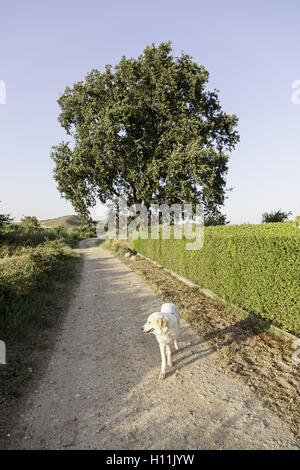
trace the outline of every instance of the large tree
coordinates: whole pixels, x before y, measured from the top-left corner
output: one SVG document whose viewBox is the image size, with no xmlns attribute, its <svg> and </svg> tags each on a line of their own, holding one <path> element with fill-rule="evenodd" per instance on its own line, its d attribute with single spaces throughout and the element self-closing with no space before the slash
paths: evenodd
<svg viewBox="0 0 300 470">
<path fill-rule="evenodd" d="M 135 59 L 123 59 L 113 68 L 108 64 L 103 73 L 93 69 L 84 80 L 74 84 L 72 88 L 67 87 L 58 100 L 61 111 L 58 120 L 72 140 L 53 147 L 51 156 L 56 164 L 54 174 L 60 193 L 73 204 L 76 211 L 82 216 L 88 217 L 90 208 L 99 200 L 104 203 L 110 201 L 119 196 L 127 196 L 129 204 L 144 203 L 147 207 L 152 203 L 203 203 L 207 214 L 214 213 L 223 205 L 226 188 L 225 176 L 228 168 L 228 154 L 235 146 L 239 139 L 236 129 L 238 117 L 224 113 L 221 108 L 216 90 L 212 91 L 206 90 L 209 75 L 204 66 L 196 64 L 189 55 L 183 54 L 179 58 L 173 56 L 170 42 L 146 47 L 142 55 Z"/>
</svg>

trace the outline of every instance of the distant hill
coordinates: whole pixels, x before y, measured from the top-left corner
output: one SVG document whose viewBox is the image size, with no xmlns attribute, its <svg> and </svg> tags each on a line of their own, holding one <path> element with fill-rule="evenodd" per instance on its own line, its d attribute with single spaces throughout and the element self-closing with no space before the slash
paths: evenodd
<svg viewBox="0 0 300 470">
<path fill-rule="evenodd" d="M 44 220 L 40 220 L 39 222 L 42 227 L 52 227 L 61 226 L 68 227 L 84 225 L 85 223 L 81 221 L 80 217 L 79 217 L 75 215 L 68 215 L 66 216 Z"/>
</svg>

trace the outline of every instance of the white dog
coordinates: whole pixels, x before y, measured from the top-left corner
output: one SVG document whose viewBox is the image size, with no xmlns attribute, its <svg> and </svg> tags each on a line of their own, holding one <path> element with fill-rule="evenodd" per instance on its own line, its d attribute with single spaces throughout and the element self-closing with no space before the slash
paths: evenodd
<svg viewBox="0 0 300 470">
<path fill-rule="evenodd" d="M 150 315 L 142 329 L 146 333 L 154 333 L 159 344 L 161 355 L 161 371 L 158 379 L 164 379 L 166 372 L 166 361 L 168 366 L 172 366 L 171 349 L 171 345 L 174 344 L 175 349 L 178 350 L 177 339 L 179 332 L 179 314 L 176 305 L 171 303 L 167 303 L 162 305 L 160 312 L 155 312 Z"/>
</svg>

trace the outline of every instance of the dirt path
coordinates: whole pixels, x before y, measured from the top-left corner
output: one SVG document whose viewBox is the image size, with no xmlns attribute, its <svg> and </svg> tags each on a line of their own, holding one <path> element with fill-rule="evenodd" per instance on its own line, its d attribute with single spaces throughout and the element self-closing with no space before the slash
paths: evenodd
<svg viewBox="0 0 300 470">
<path fill-rule="evenodd" d="M 162 303 L 139 277 L 112 255 L 95 246 L 95 240 L 86 240 L 81 245 L 84 261 L 81 283 L 71 302 L 69 310 L 50 362 L 47 373 L 32 395 L 27 398 L 24 410 L 19 417 L 17 426 L 10 431 L 10 449 L 245 449 L 298 449 L 295 439 L 285 424 L 269 410 L 265 409 L 248 387 L 241 382 L 217 371 L 214 365 L 216 354 L 208 341 L 197 335 L 186 322 L 182 322 L 179 344 L 180 350 L 174 354 L 174 366 L 168 373 L 164 381 L 159 381 L 160 357 L 158 345 L 154 337 L 141 333 L 141 327 L 149 313 L 158 309 Z"/>
</svg>

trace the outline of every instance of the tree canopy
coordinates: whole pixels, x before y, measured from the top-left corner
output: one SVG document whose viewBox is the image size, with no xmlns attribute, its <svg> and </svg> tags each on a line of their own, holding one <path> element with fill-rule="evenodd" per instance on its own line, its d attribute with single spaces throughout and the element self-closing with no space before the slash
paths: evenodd
<svg viewBox="0 0 300 470">
<path fill-rule="evenodd" d="M 107 65 L 104 71 L 92 70 L 83 81 L 75 83 L 72 88 L 67 87 L 58 100 L 61 111 L 58 120 L 71 138 L 71 142 L 62 142 L 53 148 L 51 156 L 55 163 L 54 176 L 61 194 L 70 201 L 77 212 L 87 218 L 90 208 L 99 200 L 104 204 L 120 196 L 126 196 L 129 204 L 143 203 L 148 207 L 153 203 L 203 203 L 207 213 L 215 213 L 224 202 L 226 186 L 225 176 L 228 169 L 229 152 L 233 150 L 239 139 L 236 129 L 237 116 L 226 114 L 221 108 L 217 91 L 206 91 L 209 75 L 205 67 L 194 62 L 190 56 L 182 53 L 180 57 L 173 57 L 171 43 L 147 46 L 143 54 L 136 59 L 123 57 L 115 67 Z"/>
<path fill-rule="evenodd" d="M 292 214 L 292 212 L 285 212 L 280 209 L 280 210 L 262 213 L 262 223 L 281 222 L 283 222 L 287 220 Z"/>
</svg>

